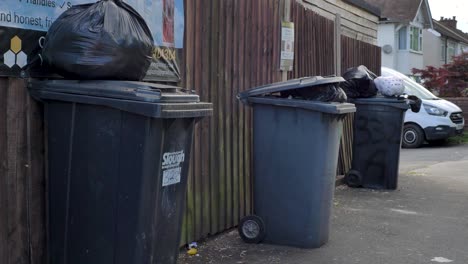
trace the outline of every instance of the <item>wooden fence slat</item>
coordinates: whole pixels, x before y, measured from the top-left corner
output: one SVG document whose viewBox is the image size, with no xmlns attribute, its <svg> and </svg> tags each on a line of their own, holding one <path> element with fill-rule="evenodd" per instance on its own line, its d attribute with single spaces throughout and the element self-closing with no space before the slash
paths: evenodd
<svg viewBox="0 0 468 264">
<path fill-rule="evenodd" d="M 268 37 L 268 33 L 269 33 L 267 24 L 269 19 L 268 14 L 268 3 L 265 2 L 270 0 L 259 0 L 260 8 L 259 6 L 260 18 L 260 23 L 261 29 L 259 32 L 261 37 L 260 54 L 261 54 L 260 61 L 261 63 L 257 69 L 261 72 L 261 77 L 262 83 L 269 83 L 268 75 L 269 65 L 263 63 L 268 61 L 268 55 L 267 42 L 269 41 Z"/>
<path fill-rule="evenodd" d="M 194 175 L 193 179 L 194 183 L 195 203 L 195 218 L 194 237 L 197 238 L 202 236 L 202 203 L 202 182 L 200 178 L 202 174 L 202 160 L 201 151 L 202 127 L 201 123 L 197 123 L 195 131 L 195 141 L 194 170 Z M 203 48 L 202 43 L 204 38 L 202 30 L 203 21 L 207 11 L 202 7 L 202 1 L 194 1 L 196 10 L 200 10 L 200 15 L 195 16 L 195 53 L 194 64 L 193 66 L 197 73 L 195 76 L 195 81 L 194 86 L 199 95 L 202 96 L 204 88 L 202 86 L 203 68 L 206 66 L 202 64 L 203 54 Z"/>
<path fill-rule="evenodd" d="M 245 196 L 245 210 L 247 215 L 253 212 L 252 183 L 253 180 L 251 174 L 252 168 L 250 159 L 251 155 L 251 139 L 252 137 L 251 132 L 252 124 L 251 119 L 252 113 L 250 108 L 244 106 L 244 113 L 245 123 L 244 129 L 245 149 L 244 154 Z M 248 30 L 248 37 L 246 44 L 247 54 L 248 58 L 246 68 L 246 89 L 252 88 L 257 85 L 253 72 L 257 66 L 255 63 L 257 54 L 256 49 L 257 40 L 255 37 L 255 32 L 258 32 L 258 26 L 256 29 L 255 26 L 256 22 L 253 17 L 257 14 L 255 6 L 256 1 L 250 1 L 251 5 L 247 10 L 248 24 L 248 29 L 254 28 L 256 30 Z"/>
<path fill-rule="evenodd" d="M 8 90 L 8 78 L 0 78 L 0 213 L 0 263 L 9 264 L 8 257 L 9 252 L 8 241 L 9 241 L 8 234 L 8 218 L 9 214 L 4 212 L 9 212 L 9 205 L 7 191 L 7 181 L 8 165 L 7 161 L 8 155 L 6 150 L 8 145 L 7 132 L 7 110 Z"/>
<path fill-rule="evenodd" d="M 45 263 L 45 187 L 43 122 L 42 109 L 37 102 L 29 97 L 24 80 L 13 78 L 0 78 L 0 263 L 35 263 L 40 264 Z"/>
<path fill-rule="evenodd" d="M 210 165 L 210 176 L 211 208 L 211 234 L 215 234 L 220 230 L 219 225 L 219 190 L 218 192 L 219 184 L 219 159 L 217 147 L 218 139 L 216 124 L 219 120 L 218 115 L 218 111 L 214 111 L 213 115 L 210 120 L 210 157 L 211 162 Z M 218 17 L 219 10 L 219 1 L 213 1 L 211 7 L 212 24 L 210 25 L 211 29 L 210 54 L 210 75 L 212 78 L 210 81 L 210 101 L 217 105 L 217 100 L 219 92 L 217 88 L 218 86 L 218 79 L 214 76 L 218 76 L 218 52 L 219 22 L 218 24 L 219 16 Z M 206 36 L 210 36 L 209 32 Z"/>
<path fill-rule="evenodd" d="M 280 43 L 281 35 L 281 11 L 284 4 L 282 6 L 282 0 L 276 0 L 275 3 L 275 10 L 273 22 L 273 40 L 279 40 L 277 41 L 272 41 L 273 45 L 273 55 L 274 53 L 273 59 L 271 63 L 273 64 L 273 81 L 271 82 L 276 82 L 280 81 L 281 74 L 277 74 L 280 73 L 280 59 L 281 41 Z"/>
<path fill-rule="evenodd" d="M 244 127 L 245 121 L 244 116 L 245 113 L 244 106 L 240 105 L 238 101 L 238 110 L 239 116 L 237 129 L 239 137 L 238 143 L 239 147 L 239 152 L 237 157 L 238 161 L 239 195 L 239 218 L 240 218 L 246 215 L 245 208 L 245 176 L 244 161 L 243 157 L 245 152 L 244 143 L 245 138 L 244 135 Z M 246 58 L 245 53 L 246 55 L 247 29 L 247 22 L 246 24 L 247 16 L 246 14 L 249 7 L 247 4 L 249 0 L 240 0 L 240 4 L 239 7 L 240 11 L 239 20 L 239 24 L 238 22 L 240 36 L 239 43 L 239 90 L 244 92 L 246 85 L 245 75 L 246 73 L 245 66 Z"/>
<path fill-rule="evenodd" d="M 39 264 L 46 263 L 46 212 L 45 163 L 44 140 L 43 109 L 41 105 L 26 94 L 26 127 L 27 125 L 26 133 L 28 150 L 27 165 L 25 165 L 27 172 L 27 176 L 29 183 L 27 192 L 28 208 L 28 229 L 30 257 L 31 264 Z"/>
<path fill-rule="evenodd" d="M 232 213 L 230 225 L 233 225 L 239 221 L 239 161 L 239 142 L 238 123 L 239 103 L 235 96 L 239 93 L 239 65 L 240 57 L 239 53 L 241 44 L 240 37 L 243 32 L 240 32 L 240 22 L 239 18 L 240 14 L 240 1 L 234 1 L 232 22 L 233 32 L 233 52 L 232 75 L 232 80 L 231 97 L 232 102 L 230 111 L 232 116 L 232 157 Z"/>
<path fill-rule="evenodd" d="M 26 122 L 25 117 L 26 93 L 23 80 L 19 79 L 10 79 L 9 84 L 7 100 L 7 153 L 8 157 L 7 188 L 6 190 L 9 204 L 7 211 L 9 215 L 8 224 L 9 250 L 9 263 L 25 263 L 29 261 L 29 248 L 27 208 L 27 188 L 28 184 L 26 175 L 27 149 L 27 143 L 25 130 Z"/>
<path fill-rule="evenodd" d="M 200 125 L 202 130 L 201 134 L 200 145 L 202 149 L 201 156 L 200 157 L 202 161 L 200 178 L 198 180 L 202 182 L 203 187 L 201 191 L 203 196 L 202 209 L 202 232 L 201 237 L 211 233 L 211 193 L 210 186 L 211 182 L 210 175 L 211 157 L 210 159 L 211 151 L 211 144 L 210 140 L 211 136 L 210 123 L 210 118 L 206 118 L 201 121 Z M 207 37 L 210 32 L 209 31 L 212 20 L 211 8 L 204 8 L 204 12 L 201 35 L 202 43 L 201 48 L 202 46 L 202 74 L 203 78 L 201 87 L 199 88 L 201 92 L 201 99 L 205 101 L 209 101 L 211 96 L 210 81 L 210 71 L 211 43 L 210 38 Z"/>
<path fill-rule="evenodd" d="M 232 141 L 232 108 L 235 98 L 232 93 L 233 88 L 232 84 L 233 56 L 233 1 L 228 0 L 226 3 L 226 14 L 225 18 L 226 22 L 226 36 L 225 63 L 224 87 L 220 87 L 225 91 L 224 103 L 223 107 L 225 112 L 224 126 L 225 132 L 225 151 L 224 155 L 225 159 L 225 173 L 226 179 L 225 183 L 226 199 L 226 205 L 225 209 L 226 215 L 226 228 L 232 227 L 233 223 L 232 219 L 233 203 L 232 192 L 233 188 L 232 183 L 233 183 L 232 176 L 232 154 L 233 150 Z"/>
<path fill-rule="evenodd" d="M 210 229 L 212 235 L 220 231 L 219 218 L 219 208 L 221 207 L 219 201 L 219 190 L 218 192 L 219 184 L 219 155 L 217 147 L 218 140 L 217 133 L 217 123 L 219 119 L 219 114 L 216 108 L 215 109 L 213 115 L 210 119 L 210 156 L 209 154 L 210 162 L 210 189 L 211 207 L 210 218 L 211 216 Z M 214 106 L 217 106 L 217 100 L 219 92 L 217 88 L 218 86 L 218 57 L 220 47 L 219 46 L 219 22 L 218 24 L 219 17 L 218 13 L 220 12 L 219 5 L 220 1 L 213 1 L 210 10 L 211 11 L 212 23 L 210 26 L 210 31 L 205 37 L 211 36 L 210 43 L 210 78 L 210 102 L 213 102 Z"/>
<path fill-rule="evenodd" d="M 224 122 L 225 118 L 224 101 L 226 92 L 224 82 L 225 84 L 225 70 L 226 66 L 225 62 L 226 32 L 226 9 L 225 0 L 220 1 L 219 18 L 220 31 L 219 32 L 219 52 L 218 57 L 219 61 L 218 68 L 218 86 L 219 94 L 217 100 L 218 104 L 215 110 L 219 112 L 217 127 L 218 135 L 218 144 L 219 166 L 218 175 L 220 180 L 218 189 L 219 191 L 219 220 L 220 229 L 222 230 L 226 228 L 226 177 L 225 170 L 226 172 L 225 157 L 225 139 Z"/>
</svg>

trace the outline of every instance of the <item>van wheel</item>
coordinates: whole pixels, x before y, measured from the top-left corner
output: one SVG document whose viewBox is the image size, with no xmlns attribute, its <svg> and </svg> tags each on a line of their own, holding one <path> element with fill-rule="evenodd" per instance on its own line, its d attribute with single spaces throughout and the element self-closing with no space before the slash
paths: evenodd
<svg viewBox="0 0 468 264">
<path fill-rule="evenodd" d="M 418 126 L 414 124 L 406 124 L 404 126 L 402 138 L 402 146 L 405 148 L 417 148 L 419 147 L 423 144 L 424 140 L 424 133 L 422 129 Z"/>
</svg>

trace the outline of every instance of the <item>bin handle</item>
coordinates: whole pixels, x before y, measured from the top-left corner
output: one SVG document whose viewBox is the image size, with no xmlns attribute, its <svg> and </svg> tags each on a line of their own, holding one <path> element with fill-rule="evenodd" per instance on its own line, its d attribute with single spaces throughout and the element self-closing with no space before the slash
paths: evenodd
<svg viewBox="0 0 468 264">
<path fill-rule="evenodd" d="M 301 78 L 300 81 L 300 85 L 304 85 L 312 82 L 316 82 L 318 78 L 316 77 L 318 76 L 314 76 L 314 77 L 305 78 Z"/>
<path fill-rule="evenodd" d="M 406 100 L 407 104 L 409 104 L 412 111 L 413 112 L 418 113 L 420 110 L 422 104 L 422 100 L 418 97 L 414 95 L 402 94 L 397 97 L 398 100 Z"/>
</svg>

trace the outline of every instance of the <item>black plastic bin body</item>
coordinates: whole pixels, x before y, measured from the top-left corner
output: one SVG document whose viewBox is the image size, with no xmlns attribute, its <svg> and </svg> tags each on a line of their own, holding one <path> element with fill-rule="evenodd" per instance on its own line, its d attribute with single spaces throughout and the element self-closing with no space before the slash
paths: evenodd
<svg viewBox="0 0 468 264">
<path fill-rule="evenodd" d="M 49 254 L 50 264 L 81 264 L 176 263 L 179 247 L 191 146 L 193 129 L 196 118 L 211 114 L 211 104 L 198 102 L 198 96 L 174 87 L 159 85 L 129 82 L 99 81 L 52 81 L 48 82 L 34 82 L 29 85 L 31 94 L 45 103 L 45 117 L 48 140 L 48 156 Z"/>
<path fill-rule="evenodd" d="M 399 160 L 401 145 L 401 140 L 405 113 L 410 107 L 406 100 L 391 98 L 376 97 L 374 98 L 357 99 L 353 101 L 357 109 L 354 117 L 353 134 L 353 150 L 352 169 L 346 174 L 346 180 L 350 186 L 378 189 L 396 189 L 398 185 L 398 180 Z"/>
<path fill-rule="evenodd" d="M 306 248 L 314 248 L 319 247 L 328 242 L 331 210 L 334 191 L 338 156 L 342 126 L 342 120 L 346 113 L 355 112 L 354 105 L 346 103 L 332 103 L 282 98 L 271 96 L 258 96 L 258 90 L 251 90 L 256 92 L 247 92 L 244 96 L 244 102 L 249 103 L 253 108 L 253 132 L 254 206 L 254 214 L 263 220 L 265 233 L 264 242 Z M 287 87 L 288 83 L 282 83 L 287 88 L 301 88 L 299 84 L 292 83 L 291 87 Z M 271 87 L 266 86 L 266 92 Z"/>
</svg>

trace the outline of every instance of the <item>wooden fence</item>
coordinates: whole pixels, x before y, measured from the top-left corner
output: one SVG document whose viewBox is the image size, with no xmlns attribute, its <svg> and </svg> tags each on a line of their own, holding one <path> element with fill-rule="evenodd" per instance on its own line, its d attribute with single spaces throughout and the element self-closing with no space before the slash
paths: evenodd
<svg viewBox="0 0 468 264">
<path fill-rule="evenodd" d="M 214 234 L 237 225 L 240 218 L 252 212 L 251 142 L 252 138 L 251 124 L 252 120 L 250 109 L 240 104 L 236 97 L 239 92 L 258 85 L 280 81 L 281 75 L 279 71 L 280 51 L 280 30 L 282 1 L 278 0 L 222 0 L 218 1 L 186 0 L 186 30 L 183 66 L 185 64 L 183 85 L 197 91 L 203 100 L 214 103 L 214 116 L 204 120 L 196 127 L 193 157 L 189 181 L 186 216 L 182 241 L 189 242 L 210 234 Z"/>
<path fill-rule="evenodd" d="M 347 69 L 361 65 L 364 65 L 370 70 L 379 76 L 381 72 L 381 48 L 365 42 L 350 38 L 345 36 L 341 36 L 341 67 L 342 75 Z"/>
<path fill-rule="evenodd" d="M 214 116 L 201 122 L 196 128 L 193 158 L 187 195 L 187 206 L 182 243 L 193 241 L 220 232 L 237 225 L 240 218 L 252 212 L 251 139 L 251 114 L 248 108 L 241 105 L 235 97 L 237 93 L 258 85 L 280 81 L 282 76 L 279 70 L 280 52 L 280 28 L 284 2 L 280 0 L 235 1 L 229 0 L 212 1 L 194 0 L 186 0 L 186 32 L 183 61 L 183 85 L 196 90 L 203 99 L 214 103 Z M 304 8 L 299 2 L 291 1 L 291 19 L 295 24 L 295 61 L 294 70 L 288 74 L 288 78 L 318 75 L 330 75 L 334 73 L 334 22 Z M 343 69 L 363 64 L 376 73 L 380 73 L 380 48 L 369 44 L 342 36 L 341 43 Z M 350 168 L 351 160 L 352 126 L 352 114 L 344 120 L 343 135 L 337 173 L 343 174 Z"/>
<path fill-rule="evenodd" d="M 315 75 L 325 76 L 334 74 L 335 69 L 334 56 L 334 31 L 335 25 L 334 21 L 321 16 L 314 12 L 305 8 L 299 3 L 292 1 L 291 12 L 291 18 L 295 26 L 295 49 L 294 66 L 293 71 L 289 73 L 289 78 L 298 78 L 308 76 L 317 76 Z"/>
<path fill-rule="evenodd" d="M 1 264 L 45 263 L 45 186 L 43 116 L 42 106 L 29 97 L 24 80 L 11 78 L 0 78 L 0 260 Z"/>
</svg>

